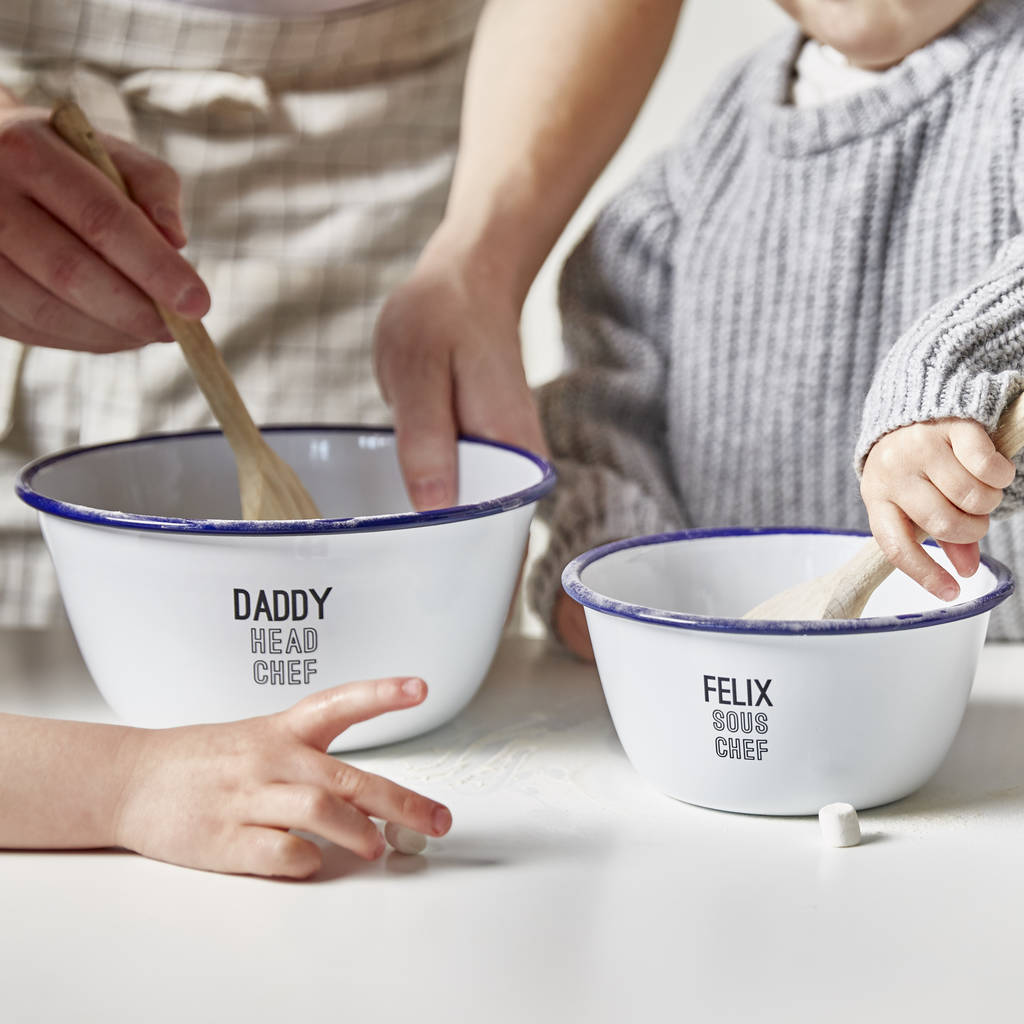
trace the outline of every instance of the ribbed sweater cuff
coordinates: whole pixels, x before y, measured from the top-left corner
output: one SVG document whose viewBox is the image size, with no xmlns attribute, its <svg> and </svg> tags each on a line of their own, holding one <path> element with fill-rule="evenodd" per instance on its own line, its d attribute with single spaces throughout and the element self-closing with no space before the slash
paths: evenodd
<svg viewBox="0 0 1024 1024">
<path fill-rule="evenodd" d="M 988 277 L 957 300 L 936 306 L 898 341 L 877 372 L 865 404 L 855 456 L 855 467 L 859 475 L 872 445 L 886 434 L 913 423 L 955 418 L 975 420 L 992 432 L 1007 404 L 1024 389 L 1024 237 L 1019 236 L 1002 248 Z"/>
</svg>

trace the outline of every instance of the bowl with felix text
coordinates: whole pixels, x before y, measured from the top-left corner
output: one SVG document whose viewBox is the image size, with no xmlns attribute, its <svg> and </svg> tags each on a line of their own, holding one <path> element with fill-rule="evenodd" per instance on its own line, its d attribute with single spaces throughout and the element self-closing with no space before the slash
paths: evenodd
<svg viewBox="0 0 1024 1024">
<path fill-rule="evenodd" d="M 123 721 L 148 728 L 228 720 L 282 710 L 312 691 L 356 679 L 411 675 L 426 678 L 430 691 L 423 705 L 352 726 L 330 749 L 343 750 L 395 741 L 430 730 L 454 717 L 474 696 L 492 660 L 514 591 L 536 501 L 554 484 L 554 472 L 542 458 L 512 446 L 465 437 L 458 441 L 458 504 L 449 508 L 417 513 L 407 501 L 391 429 L 339 426 L 264 428 L 266 441 L 294 468 L 321 510 L 323 519 L 261 522 L 241 520 L 233 455 L 219 430 L 166 434 L 69 450 L 34 461 L 18 475 L 19 496 L 37 510 L 72 628 L 88 668 L 105 699 Z"/>
<path fill-rule="evenodd" d="M 824 621 L 753 621 L 741 617 L 766 598 L 838 567 L 864 543 L 861 534 L 802 529 L 706 529 L 628 539 L 588 551 L 566 566 L 562 583 L 569 596 L 584 606 L 600 678 L 618 737 L 635 770 L 664 792 L 686 802 L 722 810 L 775 815 L 815 814 L 825 804 L 846 801 L 859 809 L 887 803 L 915 791 L 935 772 L 951 746 L 966 707 L 991 609 L 1013 593 L 1013 580 L 1007 567 L 986 556 L 974 577 L 962 580 L 958 600 L 946 605 L 900 573 L 893 573 L 871 597 L 861 618 Z M 929 553 L 950 569 L 940 549 L 930 545 Z"/>
</svg>

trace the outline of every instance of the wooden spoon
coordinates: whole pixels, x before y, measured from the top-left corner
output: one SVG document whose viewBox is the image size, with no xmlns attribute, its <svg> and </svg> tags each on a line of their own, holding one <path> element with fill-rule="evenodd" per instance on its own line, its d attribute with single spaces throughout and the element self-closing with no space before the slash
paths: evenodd
<svg viewBox="0 0 1024 1024">
<path fill-rule="evenodd" d="M 189 366 L 234 452 L 237 465 L 243 519 L 256 520 L 316 519 L 320 517 L 316 505 L 292 468 L 270 448 L 252 419 L 217 348 L 201 322 L 186 319 L 155 302 L 156 309 L 183 351 Z M 57 102 L 49 120 L 56 133 L 131 198 L 128 188 L 81 109 L 72 102 Z"/>
<path fill-rule="evenodd" d="M 851 619 L 860 617 L 869 598 L 894 569 L 873 538 L 865 543 L 850 560 L 835 570 L 818 578 L 798 584 L 767 599 L 745 614 L 743 619 L 776 620 Z M 994 445 L 1000 453 L 1011 459 L 1024 448 L 1024 395 L 1020 395 L 1005 409 L 993 434 Z M 918 541 L 925 539 L 923 531 L 918 531 Z"/>
</svg>

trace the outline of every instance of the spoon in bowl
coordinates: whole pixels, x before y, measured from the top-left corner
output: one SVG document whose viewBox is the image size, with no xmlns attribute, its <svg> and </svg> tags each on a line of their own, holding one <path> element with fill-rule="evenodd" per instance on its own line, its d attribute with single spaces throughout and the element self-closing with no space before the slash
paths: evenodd
<svg viewBox="0 0 1024 1024">
<path fill-rule="evenodd" d="M 283 520 L 320 518 L 317 506 L 293 470 L 266 442 L 245 406 L 221 354 L 200 321 L 186 319 L 155 302 L 157 311 L 180 346 L 191 370 L 233 451 L 237 466 L 243 518 L 251 520 Z M 55 104 L 49 122 L 59 136 L 100 171 L 131 199 L 128 188 L 81 109 L 74 102 L 62 101 Z"/>
<path fill-rule="evenodd" d="M 829 573 L 815 579 L 797 584 L 765 600 L 744 615 L 743 619 L 762 620 L 791 620 L 846 619 L 859 618 L 869 598 L 894 569 L 875 540 L 871 537 L 846 563 Z M 1024 395 L 1020 395 L 1005 409 L 993 434 L 995 448 L 1010 460 L 1024 448 Z M 918 531 L 918 541 L 925 539 L 923 531 Z"/>
</svg>

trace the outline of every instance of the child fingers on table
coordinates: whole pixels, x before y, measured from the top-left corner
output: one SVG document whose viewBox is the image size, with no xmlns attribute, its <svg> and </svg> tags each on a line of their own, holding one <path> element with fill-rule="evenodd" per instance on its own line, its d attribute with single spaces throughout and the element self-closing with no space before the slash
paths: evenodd
<svg viewBox="0 0 1024 1024">
<path fill-rule="evenodd" d="M 138 851 L 152 858 L 174 864 L 217 873 L 300 879 L 309 878 L 319 870 L 323 862 L 323 853 L 316 843 L 278 827 L 250 825 L 238 825 L 206 843 L 201 853 L 180 851 L 168 853 L 158 848 Z"/>
<path fill-rule="evenodd" d="M 300 879 L 310 878 L 322 867 L 323 853 L 316 843 L 279 828 L 253 825 L 247 825 L 233 831 L 224 841 L 219 857 L 203 865 L 206 869 L 228 873 Z"/>
<path fill-rule="evenodd" d="M 331 742 L 350 726 L 388 712 L 415 706 L 423 702 L 427 695 L 427 684 L 419 677 L 393 677 L 347 683 L 308 696 L 280 715 L 289 730 L 303 742 L 324 752 Z"/>
<path fill-rule="evenodd" d="M 277 783 L 263 786 L 248 799 L 246 824 L 282 829 L 295 829 L 320 837 L 349 850 L 366 860 L 374 860 L 385 851 L 384 837 L 370 818 L 344 799 L 323 786 L 291 783 Z"/>
<path fill-rule="evenodd" d="M 291 828 L 312 833 L 372 860 L 385 850 L 384 840 L 370 813 L 391 817 L 437 835 L 447 831 L 451 818 L 447 808 L 394 783 L 336 760 L 325 753 L 328 744 L 349 725 L 391 710 L 414 706 L 426 698 L 427 686 L 421 679 L 393 678 L 347 684 L 309 696 L 286 711 L 235 722 L 160 730 L 126 730 L 118 759 L 118 776 L 124 779 L 111 831 L 113 843 L 165 861 L 216 871 L 306 877 L 318 869 L 322 858 L 316 843 L 290 833 Z"/>
<path fill-rule="evenodd" d="M 302 780 L 342 799 L 364 814 L 405 826 L 425 835 L 442 836 L 451 828 L 452 814 L 444 805 L 379 775 L 365 771 L 327 755 L 323 755 L 310 751 L 301 764 L 295 767 L 295 781 Z"/>
<path fill-rule="evenodd" d="M 320 837 L 369 861 L 378 858 L 386 849 L 385 839 L 370 815 L 397 821 L 423 834 L 443 835 L 451 825 L 451 814 L 444 806 L 388 780 L 322 755 L 329 765 L 307 763 L 296 767 L 296 780 L 267 783 L 248 793 L 238 811 L 243 823 L 227 840 L 222 870 L 293 877 L 308 877 L 318 869 L 323 858 L 316 844 L 286 831 L 294 829 Z M 266 833 L 276 831 L 289 839 L 278 841 Z M 314 781 L 297 781 L 310 775 Z"/>
<path fill-rule="evenodd" d="M 445 834 L 451 826 L 451 813 L 445 806 L 380 776 L 360 770 L 350 765 L 327 758 L 329 765 L 312 767 L 313 781 L 269 784 L 253 797 L 250 815 L 253 824 L 293 828 L 318 835 L 369 860 L 376 859 L 384 850 L 384 840 L 372 816 L 401 824 L 420 834 L 439 836 Z"/>
<path fill-rule="evenodd" d="M 442 835 L 451 827 L 451 812 L 441 804 L 373 773 L 366 772 L 323 753 L 334 739 L 349 726 L 387 712 L 418 705 L 427 697 L 427 683 L 415 676 L 353 682 L 311 695 L 278 716 L 282 724 L 305 745 L 300 757 L 289 768 L 289 797 L 271 787 L 275 807 L 292 815 L 285 827 L 310 831 L 372 860 L 384 850 L 384 840 L 369 815 L 397 822 L 425 834 Z"/>
</svg>

